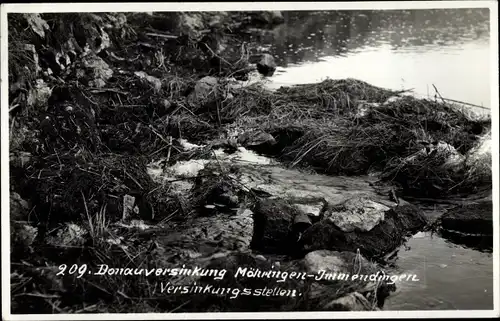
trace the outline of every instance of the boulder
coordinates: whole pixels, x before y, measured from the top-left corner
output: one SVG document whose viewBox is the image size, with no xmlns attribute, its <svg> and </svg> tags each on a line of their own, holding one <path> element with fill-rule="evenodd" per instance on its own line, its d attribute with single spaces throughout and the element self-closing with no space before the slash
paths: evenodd
<svg viewBox="0 0 500 321">
<path fill-rule="evenodd" d="M 352 263 L 355 258 L 354 253 L 350 252 L 341 252 L 326 250 L 319 250 L 308 253 L 303 260 L 303 264 L 307 272 L 317 274 L 321 271 L 325 271 L 333 273 L 347 272 L 348 270 L 352 268 Z M 369 262 L 361 256 L 360 257 L 361 261 L 359 262 L 361 266 Z"/>
<path fill-rule="evenodd" d="M 342 227 L 337 226 L 336 221 L 329 218 L 326 218 L 308 228 L 303 234 L 299 242 L 301 250 L 306 252 L 323 249 L 339 251 L 350 251 L 354 252 L 359 249 L 362 254 L 369 258 L 378 258 L 392 251 L 401 245 L 404 241 L 406 237 L 416 232 L 427 224 L 427 220 L 423 215 L 422 211 L 412 205 L 402 205 L 390 209 L 383 213 L 383 220 L 380 220 L 373 228 L 373 219 L 367 225 L 370 229 L 351 229 L 349 225 L 342 225 L 345 220 L 340 220 Z"/>
<path fill-rule="evenodd" d="M 343 203 L 342 205 L 334 207 L 325 214 L 325 216 L 344 232 L 353 232 L 354 230 L 358 230 L 362 232 L 367 232 L 371 230 L 384 219 L 384 213 L 389 210 L 389 207 L 361 196 L 352 198 Z"/>
<path fill-rule="evenodd" d="M 306 216 L 311 224 L 315 223 L 323 219 L 325 213 L 328 207 L 328 203 L 324 198 L 316 197 L 303 197 L 299 198 L 295 197 L 287 198 L 287 199 L 300 213 L 303 218 L 304 216 L 303 223 Z M 295 221 L 297 221 L 300 219 L 296 216 Z"/>
<path fill-rule="evenodd" d="M 252 22 L 258 24 L 273 25 L 277 25 L 283 23 L 285 20 L 281 11 L 264 11 L 254 14 L 252 18 Z"/>
<path fill-rule="evenodd" d="M 296 215 L 294 219 L 294 226 L 299 226 L 300 228 L 305 230 L 307 228 L 312 225 L 311 218 L 306 214 L 301 213 L 297 215 Z"/>
<path fill-rule="evenodd" d="M 107 80 L 113 76 L 113 71 L 107 63 L 101 58 L 94 54 L 89 53 L 82 58 L 81 65 L 82 69 L 77 69 L 76 74 L 77 78 L 85 78 L 88 82 L 89 86 L 94 87 L 100 88 L 105 86 Z"/>
<path fill-rule="evenodd" d="M 284 22 L 285 20 L 281 11 L 270 11 L 271 20 L 273 24 L 280 24 Z"/>
<path fill-rule="evenodd" d="M 194 89 L 188 96 L 188 103 L 192 105 L 203 104 L 209 102 L 217 97 L 217 89 L 218 81 L 216 77 L 206 76 L 196 82 Z"/>
<path fill-rule="evenodd" d="M 231 212 L 238 208 L 240 204 L 239 200 L 240 186 L 232 180 L 227 178 L 220 174 L 220 168 L 217 167 L 219 163 L 208 163 L 206 167 L 199 172 L 192 190 L 192 202 L 197 204 L 197 205 L 209 210 L 206 214 L 216 213 L 217 211 L 224 212 L 228 211 Z M 210 207 L 218 210 L 216 211 L 211 211 Z M 205 205 L 211 205 L 208 207 Z"/>
<path fill-rule="evenodd" d="M 130 217 L 135 214 L 138 214 L 139 210 L 137 206 L 136 205 L 136 201 L 135 197 L 127 194 L 123 196 L 123 207 L 122 220 L 124 221 L 128 219 Z"/>
<path fill-rule="evenodd" d="M 178 17 L 178 25 L 180 30 L 182 34 L 186 34 L 192 38 L 196 38 L 200 37 L 202 30 L 206 28 L 203 19 L 203 12 L 181 12 Z"/>
<path fill-rule="evenodd" d="M 34 88 L 30 89 L 28 93 L 27 102 L 28 106 L 33 107 L 45 107 L 46 110 L 49 97 L 51 96 L 52 90 L 42 79 L 37 79 Z"/>
<path fill-rule="evenodd" d="M 224 41 L 224 37 L 223 33 L 219 31 L 214 28 L 211 32 L 205 35 L 198 43 L 199 48 L 209 57 L 214 58 L 214 54 L 217 55 L 221 54 L 225 49 Z M 218 60 L 213 62 L 217 63 L 216 64 L 221 62 Z"/>
<path fill-rule="evenodd" d="M 319 250 L 308 253 L 301 262 L 300 266 L 310 275 L 316 275 L 315 280 L 309 292 L 309 299 L 313 301 L 321 299 L 318 303 L 321 310 L 347 311 L 372 310 L 376 307 L 381 308 L 389 294 L 396 290 L 396 286 L 385 280 L 377 280 L 375 276 L 385 273 L 380 267 L 375 264 L 370 262 L 361 255 L 351 252 L 342 252 L 323 250 Z M 366 280 L 359 278 L 364 275 L 374 276 L 372 280 L 368 279 Z M 354 279 L 349 279 L 353 274 L 358 274 L 358 278 Z M 371 301 L 377 302 L 368 304 L 368 297 L 372 297 Z M 330 301 L 324 296 L 332 296 Z M 335 287 L 336 295 L 332 292 Z M 377 300 L 372 300 L 374 296 Z"/>
<path fill-rule="evenodd" d="M 10 219 L 13 220 L 21 221 L 26 220 L 30 209 L 29 206 L 28 202 L 21 198 L 19 194 L 15 192 L 11 192 L 10 195 Z"/>
<path fill-rule="evenodd" d="M 271 147 L 277 143 L 272 135 L 262 131 L 247 131 L 238 136 L 237 141 L 241 146 L 251 149 L 255 148 L 264 147 Z"/>
<path fill-rule="evenodd" d="M 440 220 L 442 228 L 449 231 L 456 231 L 464 233 L 487 235 L 493 235 L 493 209 L 491 201 L 486 201 L 475 204 L 470 204 L 459 206 L 449 210 L 441 216 Z"/>
<path fill-rule="evenodd" d="M 45 20 L 41 18 L 40 14 L 36 13 L 24 13 L 23 16 L 26 20 L 30 29 L 41 37 L 39 38 L 45 38 L 46 32 L 46 31 L 50 31 L 50 28 L 48 24 Z"/>
<path fill-rule="evenodd" d="M 154 93 L 158 93 L 161 91 L 162 85 L 162 84 L 161 80 L 155 77 L 149 75 L 142 71 L 138 71 L 134 72 L 135 76 L 139 77 L 148 88 L 146 89 L 152 88 Z"/>
<path fill-rule="evenodd" d="M 229 15 L 229 12 L 225 11 L 221 11 L 217 12 L 211 12 L 211 14 L 208 18 L 207 20 L 208 22 L 208 26 L 212 28 L 219 28 L 223 26 L 227 19 Z"/>
<path fill-rule="evenodd" d="M 295 215 L 299 214 L 298 210 L 285 201 L 280 199 L 260 199 L 257 203 L 254 210 L 254 223 L 253 236 L 251 246 L 252 248 L 263 252 L 274 253 L 290 253 L 298 237 L 292 234 Z"/>
<path fill-rule="evenodd" d="M 31 247 L 36 238 L 38 234 L 38 228 L 26 224 L 16 223 L 15 222 L 12 224 L 11 237 L 11 252 L 14 255 L 18 255 L 21 253 L 16 253 L 19 251 L 23 253 L 29 252 L 33 251 Z"/>
<path fill-rule="evenodd" d="M 311 203 L 294 203 L 294 206 L 299 209 L 299 211 L 306 214 L 310 217 L 318 218 L 319 219 L 323 213 L 325 209 L 325 203 L 322 201 L 317 201 L 313 199 L 311 199 Z"/>
<path fill-rule="evenodd" d="M 332 301 L 325 305 L 325 309 L 335 311 L 372 311 L 373 309 L 372 305 L 366 297 L 357 292 L 353 292 L 345 296 Z"/>
<path fill-rule="evenodd" d="M 276 70 L 277 66 L 275 62 L 274 57 L 269 54 L 263 54 L 261 58 L 257 64 L 257 71 L 261 74 L 265 76 L 272 76 Z"/>
</svg>

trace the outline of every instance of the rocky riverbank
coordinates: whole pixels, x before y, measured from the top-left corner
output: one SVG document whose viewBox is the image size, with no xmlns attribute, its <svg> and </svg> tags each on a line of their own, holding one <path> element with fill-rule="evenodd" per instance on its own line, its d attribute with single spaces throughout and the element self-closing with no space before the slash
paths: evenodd
<svg viewBox="0 0 500 321">
<path fill-rule="evenodd" d="M 284 20 L 280 12 L 250 13 L 200 13 L 25 14 L 9 15 L 9 62 L 12 300 L 13 313 L 270 311 L 379 310 L 396 285 L 390 279 L 320 280 L 287 278 L 283 283 L 271 278 L 235 277 L 240 267 L 291 275 L 336 273 L 367 275 L 383 274 L 386 259 L 414 233 L 432 226 L 419 207 L 403 200 L 407 197 L 448 198 L 491 192 L 491 156 L 487 138 L 492 121 L 473 117 L 442 101 L 424 100 L 352 79 L 333 80 L 269 91 L 258 82 L 250 85 L 247 79 L 271 75 L 276 67 L 271 55 L 255 54 L 245 35 L 250 25 L 265 29 Z M 477 207 L 451 210 L 436 223 L 446 231 L 469 230 L 472 220 L 481 235 L 489 234 L 492 217 L 490 201 Z M 126 276 L 97 273 L 99 266 L 140 269 L 195 267 L 227 272 L 227 276 L 218 280 L 206 276 L 160 277 L 153 275 Z M 167 283 L 177 286 L 211 286 L 227 291 L 205 294 L 179 290 L 172 295 L 163 293 Z"/>
</svg>

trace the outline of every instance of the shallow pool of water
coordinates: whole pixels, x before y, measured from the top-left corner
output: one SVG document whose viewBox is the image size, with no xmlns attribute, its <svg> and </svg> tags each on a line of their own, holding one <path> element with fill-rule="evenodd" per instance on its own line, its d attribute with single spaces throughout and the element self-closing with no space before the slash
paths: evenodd
<svg viewBox="0 0 500 321">
<path fill-rule="evenodd" d="M 490 84 L 489 13 L 488 9 L 441 9 L 435 10 L 363 11 L 309 12 L 285 12 L 286 23 L 268 32 L 254 35 L 253 39 L 261 45 L 261 51 L 268 51 L 276 57 L 279 67 L 274 76 L 270 78 L 268 86 L 272 88 L 303 83 L 313 83 L 329 78 L 355 78 L 366 81 L 374 85 L 394 89 L 412 89 L 417 96 L 434 98 L 435 93 L 434 84 L 443 97 L 487 107 L 490 107 Z"/>
<path fill-rule="evenodd" d="M 422 310 L 493 309 L 493 265 L 492 254 L 477 251 L 448 241 L 439 236 L 428 233 L 418 233 L 407 243 L 407 249 L 403 248 L 399 251 L 395 269 L 399 273 L 409 273 L 416 274 L 419 280 L 415 282 L 406 282 L 397 284 L 397 291 L 390 296 L 385 303 L 384 310 Z"/>
</svg>

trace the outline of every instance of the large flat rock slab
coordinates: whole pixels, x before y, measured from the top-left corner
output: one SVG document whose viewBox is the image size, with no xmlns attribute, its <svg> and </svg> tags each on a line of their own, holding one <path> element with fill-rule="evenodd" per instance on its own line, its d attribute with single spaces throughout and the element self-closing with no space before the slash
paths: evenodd
<svg viewBox="0 0 500 321">
<path fill-rule="evenodd" d="M 239 173 L 232 176 L 238 180 L 245 186 L 257 189 L 270 194 L 273 196 L 286 199 L 293 198 L 322 198 L 332 205 L 340 204 L 354 197 L 361 196 L 369 198 L 387 206 L 393 206 L 397 204 L 388 198 L 388 194 L 381 194 L 379 189 L 375 189 L 374 185 L 377 181 L 377 178 L 369 176 L 347 177 L 349 176 L 329 176 L 309 173 L 293 169 L 284 168 L 274 164 L 263 165 L 251 164 L 243 164 L 238 167 Z"/>
</svg>

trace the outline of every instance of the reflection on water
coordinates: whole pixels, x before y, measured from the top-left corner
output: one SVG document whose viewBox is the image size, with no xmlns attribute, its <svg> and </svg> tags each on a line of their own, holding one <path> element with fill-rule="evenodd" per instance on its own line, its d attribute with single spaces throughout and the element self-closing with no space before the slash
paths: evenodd
<svg viewBox="0 0 500 321">
<path fill-rule="evenodd" d="M 493 309 L 493 262 L 491 253 L 484 253 L 453 244 L 438 236 L 433 236 L 428 233 L 419 233 L 408 242 L 409 250 L 400 250 L 397 263 L 397 272 L 416 274 L 420 280 L 416 282 L 406 282 L 397 284 L 397 291 L 387 299 L 384 310 L 426 310 L 475 309 Z"/>
<path fill-rule="evenodd" d="M 274 55 L 280 68 L 269 84 L 271 88 L 300 83 L 310 83 L 320 81 L 326 78 L 357 78 L 379 86 L 397 89 L 413 89 L 417 95 L 434 97 L 433 83 L 444 97 L 490 107 L 489 50 L 489 9 L 437 9 L 435 10 L 336 11 L 318 12 L 285 12 L 286 23 L 272 30 L 253 34 L 253 41 L 262 45 L 261 50 L 269 52 Z"/>
</svg>

